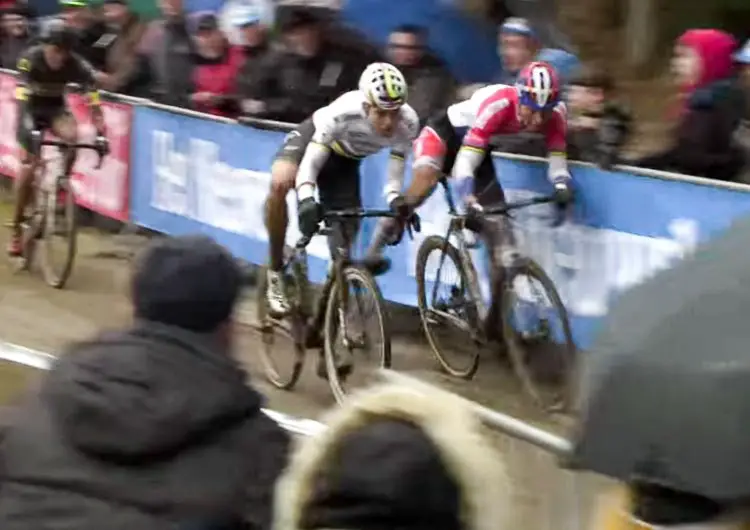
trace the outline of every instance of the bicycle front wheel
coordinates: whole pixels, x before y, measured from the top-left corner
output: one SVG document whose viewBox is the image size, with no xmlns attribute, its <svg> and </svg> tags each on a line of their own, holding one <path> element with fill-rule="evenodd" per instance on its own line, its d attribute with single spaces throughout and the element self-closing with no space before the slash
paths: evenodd
<svg viewBox="0 0 750 530">
<path fill-rule="evenodd" d="M 434 355 L 443 370 L 456 377 L 471 379 L 475 374 L 479 365 L 480 346 L 477 339 L 480 335 L 478 309 L 471 293 L 469 276 L 463 266 L 457 249 L 440 236 L 431 236 L 426 238 L 418 250 L 416 272 L 418 291 L 418 305 L 421 319 L 427 340 Z"/>
<path fill-rule="evenodd" d="M 288 290 L 288 296 L 292 309 L 289 315 L 282 319 L 274 319 L 269 314 L 267 298 L 267 272 L 265 268 L 259 271 L 259 280 L 257 288 L 257 305 L 256 309 L 257 327 L 261 335 L 260 357 L 266 377 L 275 387 L 286 390 L 292 389 L 296 384 L 301 374 L 304 363 L 305 351 L 305 344 L 306 318 L 299 310 L 297 295 L 300 291 L 297 286 L 293 275 L 289 275 L 286 279 Z"/>
<path fill-rule="evenodd" d="M 43 241 L 41 256 L 41 265 L 43 276 L 47 284 L 56 289 L 63 289 L 72 272 L 77 250 L 77 242 L 78 224 L 75 197 L 70 185 L 70 180 L 66 178 L 58 178 L 55 182 L 54 190 L 41 192 L 45 217 L 42 235 Z"/>
<path fill-rule="evenodd" d="M 385 306 L 381 291 L 370 273 L 358 266 L 348 266 L 343 269 L 342 277 L 338 278 L 331 289 L 325 314 L 324 329 L 325 357 L 326 371 L 330 387 L 337 402 L 342 403 L 352 390 L 368 385 L 376 380 L 378 369 L 391 367 L 391 338 Z M 344 282 L 343 286 L 337 282 Z"/>
<path fill-rule="evenodd" d="M 509 275 L 503 283 L 501 306 L 502 327 L 513 369 L 528 396 L 539 406 L 547 411 L 562 412 L 568 410 L 571 397 L 571 384 L 574 376 L 576 361 L 576 352 L 567 311 L 552 281 L 540 266 L 532 260 L 524 258 L 518 266 L 505 271 Z"/>
</svg>

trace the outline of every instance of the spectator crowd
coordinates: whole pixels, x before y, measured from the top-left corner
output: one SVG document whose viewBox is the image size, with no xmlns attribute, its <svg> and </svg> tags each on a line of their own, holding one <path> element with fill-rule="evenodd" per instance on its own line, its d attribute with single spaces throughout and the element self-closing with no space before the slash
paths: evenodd
<svg viewBox="0 0 750 530">
<path fill-rule="evenodd" d="M 183 0 L 159 0 L 160 19 L 152 21 L 141 21 L 125 0 L 105 0 L 96 6 L 88 0 L 60 0 L 62 18 L 79 37 L 76 51 L 98 70 L 97 82 L 106 90 L 230 118 L 255 118 L 298 123 L 355 85 L 364 66 L 380 58 L 400 67 L 409 84 L 409 101 L 424 123 L 429 116 L 473 92 L 478 86 L 460 86 L 443 61 L 430 50 L 428 29 L 410 23 L 393 28 L 384 49 L 379 49 L 339 20 L 333 12 L 322 9 L 287 6 L 277 7 L 275 27 L 271 28 L 259 9 L 252 4 L 243 4 L 230 14 L 231 31 L 239 38 L 229 37 L 215 13 L 186 14 Z M 621 155 L 622 148 L 632 136 L 631 117 L 626 105 L 616 99 L 617 89 L 606 68 L 580 65 L 574 55 L 562 50 L 544 49 L 528 20 L 510 16 L 498 29 L 498 52 L 504 68 L 491 82 L 511 84 L 522 67 L 534 58 L 553 64 L 565 86 L 569 110 L 569 158 L 595 163 L 605 168 L 621 163 L 724 180 L 750 181 L 749 85 L 746 74 L 750 49 L 737 50 L 735 38 L 719 30 L 691 30 L 677 40 L 671 72 L 676 94 L 664 118 L 674 125 L 670 146 L 660 152 L 632 160 Z M 35 40 L 37 21 L 29 4 L 21 1 L 3 8 L 0 66 L 12 70 L 21 52 Z M 539 156 L 544 152 L 542 141 L 532 134 L 497 139 L 497 149 Z"/>
</svg>

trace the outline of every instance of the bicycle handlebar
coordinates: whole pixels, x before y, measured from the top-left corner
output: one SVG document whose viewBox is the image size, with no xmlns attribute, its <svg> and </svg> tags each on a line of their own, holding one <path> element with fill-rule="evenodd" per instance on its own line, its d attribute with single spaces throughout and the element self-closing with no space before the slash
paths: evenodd
<svg viewBox="0 0 750 530">
<path fill-rule="evenodd" d="M 543 197 L 536 197 L 529 199 L 507 204 L 503 204 L 481 209 L 478 213 L 486 215 L 505 215 L 514 210 L 522 209 L 530 206 L 555 202 L 556 200 L 554 196 L 545 196 Z"/>
<path fill-rule="evenodd" d="M 323 213 L 322 218 L 323 221 L 329 220 L 336 220 L 352 218 L 397 218 L 399 214 L 389 209 L 374 209 L 352 208 L 353 209 L 329 210 Z M 421 224 L 418 216 L 414 213 L 407 221 L 406 227 L 409 237 L 413 239 L 413 233 L 421 231 Z M 304 235 L 300 238 L 295 246 L 298 250 L 303 249 L 308 245 L 315 234 L 308 236 Z"/>
<path fill-rule="evenodd" d="M 38 143 L 39 147 L 46 146 L 50 146 L 71 149 L 90 149 L 95 151 L 98 155 L 98 161 L 95 169 L 101 168 L 105 154 L 102 150 L 102 148 L 99 144 L 93 143 L 85 143 L 79 142 L 73 143 L 57 140 L 42 140 Z"/>
</svg>

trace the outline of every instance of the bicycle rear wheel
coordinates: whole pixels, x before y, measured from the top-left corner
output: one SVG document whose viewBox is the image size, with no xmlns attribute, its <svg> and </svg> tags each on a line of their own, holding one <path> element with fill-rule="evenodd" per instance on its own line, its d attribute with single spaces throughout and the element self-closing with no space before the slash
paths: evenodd
<svg viewBox="0 0 750 530">
<path fill-rule="evenodd" d="M 267 289 L 267 270 L 263 267 L 259 272 L 259 280 L 257 288 L 257 324 L 261 337 L 260 358 L 267 378 L 271 384 L 280 389 L 289 390 L 295 386 L 301 374 L 304 363 L 305 353 L 305 344 L 306 318 L 300 310 L 298 295 L 300 290 L 294 275 L 287 276 L 286 281 L 289 299 L 292 310 L 286 317 L 280 320 L 272 318 L 269 313 L 266 293 Z"/>
<path fill-rule="evenodd" d="M 346 395 L 355 389 L 370 384 L 376 380 L 378 369 L 391 367 L 391 341 L 389 324 L 381 291 L 370 273 L 361 267 L 351 265 L 344 268 L 341 278 L 337 279 L 331 289 L 326 309 L 324 325 L 325 360 L 327 377 L 333 394 L 337 402 L 341 403 L 346 399 Z M 341 281 L 345 282 L 345 290 L 337 283 Z M 342 290 L 346 293 L 342 300 Z"/>
<path fill-rule="evenodd" d="M 470 379 L 475 375 L 479 365 L 480 346 L 476 338 L 480 336 L 478 311 L 470 291 L 468 275 L 463 266 L 457 249 L 440 236 L 429 236 L 420 246 L 417 257 L 416 274 L 418 289 L 418 305 L 423 326 L 430 348 L 442 369 L 453 376 Z M 434 281 L 431 286 L 427 284 L 428 267 L 436 269 Z"/>
<path fill-rule="evenodd" d="M 41 206 L 45 212 L 45 220 L 42 235 L 43 239 L 40 253 L 42 274 L 47 284 L 56 289 L 63 289 L 72 272 L 77 249 L 77 240 L 78 224 L 75 197 L 68 178 L 57 178 L 53 191 L 44 190 L 39 194 L 43 201 Z"/>
<path fill-rule="evenodd" d="M 506 270 L 507 277 L 502 286 L 501 309 L 502 327 L 513 369 L 528 396 L 540 407 L 550 412 L 563 412 L 569 410 L 571 395 L 571 384 L 575 373 L 576 351 L 567 312 L 552 281 L 540 266 L 531 259 L 523 258 L 517 266 Z"/>
</svg>

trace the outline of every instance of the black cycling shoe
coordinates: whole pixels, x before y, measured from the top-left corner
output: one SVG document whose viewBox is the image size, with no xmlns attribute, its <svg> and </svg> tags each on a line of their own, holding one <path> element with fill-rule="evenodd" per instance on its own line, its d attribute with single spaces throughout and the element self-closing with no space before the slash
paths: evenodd
<svg viewBox="0 0 750 530">
<path fill-rule="evenodd" d="M 361 263 L 372 275 L 377 276 L 384 274 L 390 270 L 391 266 L 391 260 L 385 256 L 379 255 L 370 255 L 362 259 Z"/>
<path fill-rule="evenodd" d="M 344 379 L 352 373 L 353 367 L 350 357 L 346 355 L 346 359 L 339 358 L 337 369 L 339 379 Z M 317 368 L 317 375 L 324 380 L 328 380 L 328 374 L 324 354 L 322 350 L 321 351 L 318 359 Z"/>
<path fill-rule="evenodd" d="M 311 326 L 308 328 L 307 333 L 305 339 L 305 347 L 308 349 L 318 349 L 324 346 L 322 334 Z"/>
</svg>

